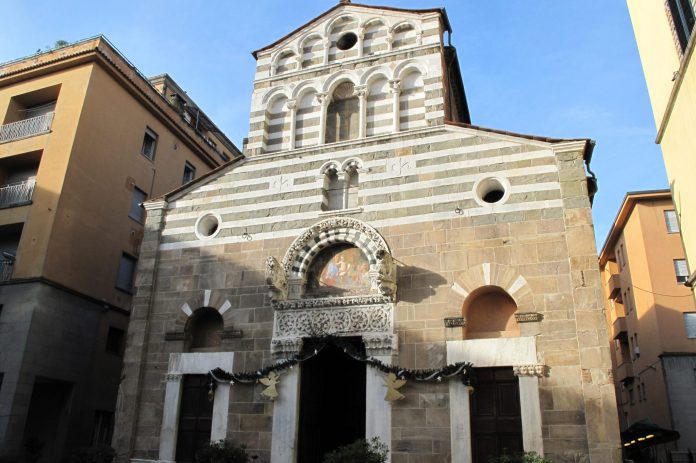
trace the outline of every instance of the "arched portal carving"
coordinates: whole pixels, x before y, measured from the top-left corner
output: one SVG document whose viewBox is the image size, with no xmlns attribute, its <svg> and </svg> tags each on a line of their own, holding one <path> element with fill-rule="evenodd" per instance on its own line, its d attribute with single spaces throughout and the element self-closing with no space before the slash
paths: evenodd
<svg viewBox="0 0 696 463">
<path fill-rule="evenodd" d="M 337 244 L 349 244 L 354 246 L 362 252 L 369 264 L 373 293 L 392 297 L 395 293 L 396 286 L 395 263 L 391 257 L 390 251 L 386 242 L 377 231 L 365 223 L 355 219 L 343 217 L 326 219 L 312 226 L 295 240 L 287 251 L 282 263 L 288 282 L 288 299 L 301 299 L 306 284 L 307 272 L 314 258 L 324 249 Z"/>
<path fill-rule="evenodd" d="M 297 351 L 301 346 L 303 338 L 322 335 L 359 336 L 371 342 L 365 347 L 374 354 L 378 351 L 389 351 L 397 345 L 393 330 L 393 304 L 396 293 L 396 264 L 385 241 L 378 232 L 368 225 L 354 218 L 340 217 L 324 220 L 310 227 L 291 244 L 281 263 L 272 257 L 268 258 L 266 278 L 275 314 L 274 333 L 271 347 L 274 354 L 279 355 Z M 362 272 L 367 271 L 367 281 L 342 294 L 325 294 L 321 291 L 306 291 L 310 273 L 317 270 L 312 263 L 322 264 L 322 259 L 347 249 L 356 254 L 362 264 Z"/>
</svg>

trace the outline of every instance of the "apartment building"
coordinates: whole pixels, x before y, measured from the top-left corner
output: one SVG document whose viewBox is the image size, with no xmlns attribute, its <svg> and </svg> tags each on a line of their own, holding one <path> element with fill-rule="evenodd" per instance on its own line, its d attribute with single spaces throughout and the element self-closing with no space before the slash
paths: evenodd
<svg viewBox="0 0 696 463">
<path fill-rule="evenodd" d="M 689 288 L 685 287 L 688 274 L 675 207 L 669 190 L 627 193 L 599 257 L 607 320 L 610 335 L 613 371 L 621 427 L 624 437 L 624 452 L 635 458 L 637 453 L 656 461 L 667 461 L 668 453 L 677 461 L 689 451 L 696 451 L 696 405 L 693 399 L 696 385 L 696 309 Z M 669 432 L 659 437 L 657 432 L 631 433 L 632 428 L 654 425 L 665 430 L 675 430 L 682 436 L 674 442 Z M 654 445 L 659 438 L 672 441 Z"/>
<path fill-rule="evenodd" d="M 241 155 L 238 150 L 167 74 L 147 80 L 112 44 L 100 36 L 0 65 L 0 249 L 2 260 L 0 283 L 0 455 L 12 459 L 23 452 L 28 442 L 42 448 L 42 461 L 55 461 L 74 448 L 110 442 L 130 307 L 133 299 L 133 278 L 143 237 L 145 214 L 141 202 L 177 188 Z"/>
<path fill-rule="evenodd" d="M 627 0 L 628 6 L 650 98 L 657 131 L 655 140 L 661 148 L 683 242 L 689 274 L 686 285 L 693 287 L 696 277 L 696 180 L 696 165 L 693 161 L 693 147 L 696 143 L 696 132 L 692 129 L 696 110 L 693 99 L 696 92 L 696 69 L 691 66 L 695 44 L 694 29 L 696 18 L 694 0 L 669 0 L 661 1 Z"/>
</svg>

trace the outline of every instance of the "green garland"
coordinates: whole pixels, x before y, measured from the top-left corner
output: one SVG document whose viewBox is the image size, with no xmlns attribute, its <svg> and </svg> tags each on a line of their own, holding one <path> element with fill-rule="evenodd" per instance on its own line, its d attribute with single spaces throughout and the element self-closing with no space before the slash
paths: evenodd
<svg viewBox="0 0 696 463">
<path fill-rule="evenodd" d="M 470 385 L 471 373 L 473 366 L 470 362 L 458 362 L 439 369 L 410 369 L 388 364 L 362 353 L 353 343 L 337 336 L 331 335 L 321 338 L 313 338 L 309 340 L 314 347 L 314 351 L 304 356 L 296 355 L 292 358 L 284 360 L 256 371 L 228 372 L 219 368 L 210 371 L 211 381 L 211 387 L 214 380 L 218 382 L 243 383 L 256 383 L 260 379 L 265 377 L 272 372 L 279 372 L 293 367 L 315 356 L 325 347 L 330 344 L 342 349 L 347 355 L 356 360 L 364 363 L 386 374 L 393 373 L 400 379 L 423 382 L 440 381 L 444 378 L 459 377 L 464 384 Z"/>
</svg>

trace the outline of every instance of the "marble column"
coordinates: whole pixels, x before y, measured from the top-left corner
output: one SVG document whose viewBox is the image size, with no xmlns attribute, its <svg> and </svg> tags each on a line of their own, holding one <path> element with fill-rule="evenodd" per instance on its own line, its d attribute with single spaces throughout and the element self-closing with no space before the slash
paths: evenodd
<svg viewBox="0 0 696 463">
<path fill-rule="evenodd" d="M 400 80 L 390 80 L 389 82 L 391 91 L 393 96 L 393 132 L 397 134 L 400 130 Z"/>
<path fill-rule="evenodd" d="M 523 432 L 523 447 L 526 452 L 535 452 L 543 456 L 543 440 L 541 422 L 541 415 L 539 389 L 539 377 L 545 376 L 546 368 L 544 365 L 525 365 L 513 367 L 514 374 L 519 377 L 519 388 L 521 415 Z"/>
<path fill-rule="evenodd" d="M 182 378 L 182 374 L 167 374 L 165 378 L 166 379 L 164 408 L 160 436 L 159 460 L 163 462 L 174 462 L 177 440 Z"/>
<path fill-rule="evenodd" d="M 460 380 L 449 380 L 449 387 L 450 413 L 451 439 L 452 462 L 471 463 L 472 459 L 470 409 L 470 394 L 474 391 L 471 387 L 463 384 Z"/>
</svg>

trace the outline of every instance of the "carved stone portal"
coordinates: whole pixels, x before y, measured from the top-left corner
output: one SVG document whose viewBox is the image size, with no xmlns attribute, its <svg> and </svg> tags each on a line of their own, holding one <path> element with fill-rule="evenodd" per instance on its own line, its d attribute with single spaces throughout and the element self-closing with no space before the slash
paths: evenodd
<svg viewBox="0 0 696 463">
<path fill-rule="evenodd" d="M 328 336 L 362 336 L 369 355 L 389 355 L 396 346 L 393 324 L 394 301 L 396 294 L 397 269 L 386 242 L 373 228 L 355 219 L 344 217 L 328 219 L 315 224 L 297 238 L 289 248 L 281 265 L 273 256 L 266 260 L 266 281 L 274 310 L 274 328 L 271 350 L 276 357 L 286 357 L 300 352 L 303 338 Z"/>
</svg>

